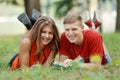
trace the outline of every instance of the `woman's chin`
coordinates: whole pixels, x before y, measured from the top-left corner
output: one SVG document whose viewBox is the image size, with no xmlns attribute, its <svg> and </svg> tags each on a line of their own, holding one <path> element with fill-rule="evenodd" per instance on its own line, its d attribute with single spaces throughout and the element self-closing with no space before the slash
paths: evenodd
<svg viewBox="0 0 120 80">
<path fill-rule="evenodd" d="M 47 45 L 51 42 L 42 42 L 42 44 Z"/>
</svg>

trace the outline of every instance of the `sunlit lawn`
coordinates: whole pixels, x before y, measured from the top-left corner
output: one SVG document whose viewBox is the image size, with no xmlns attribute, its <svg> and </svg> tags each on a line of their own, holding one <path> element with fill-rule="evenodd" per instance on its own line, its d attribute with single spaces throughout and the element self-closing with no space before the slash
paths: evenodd
<svg viewBox="0 0 120 80">
<path fill-rule="evenodd" d="M 116 33 L 114 34 L 103 34 L 103 38 L 106 46 L 107 46 L 109 52 L 112 59 L 112 63 L 110 64 L 108 69 L 101 68 L 97 70 L 93 69 L 94 70 L 76 68 L 63 70 L 62 68 L 51 67 L 49 68 L 44 68 L 40 66 L 36 67 L 32 69 L 17 70 L 13 71 L 9 69 L 8 63 L 13 55 L 15 55 L 18 51 L 19 47 L 19 43 L 20 41 L 23 37 L 23 35 L 15 36 L 0 36 L 0 80 L 120 80 L 120 58 L 119 60 L 120 54 L 120 33 Z M 18 8 L 15 6 L 10 6 L 6 5 L 3 10 L 3 5 L 0 5 L 0 16 L 4 16 L 7 15 L 12 17 L 13 16 L 18 16 L 20 13 L 24 11 L 24 8 Z M 15 25 L 9 25 L 9 23 L 5 24 L 4 23 L 2 24 L 0 24 L 0 28 L 1 32 L 8 31 L 13 31 L 12 28 L 6 29 L 5 26 L 6 27 L 17 26 Z M 22 30 L 18 29 L 15 29 L 19 27 L 18 26 L 13 28 L 13 29 L 18 30 L 20 30 L 15 32 L 18 32 Z M 1 27 L 3 27 L 5 28 L 5 30 L 4 31 Z M 62 28 L 61 26 L 60 28 Z"/>
<path fill-rule="evenodd" d="M 110 64 L 108 69 L 101 68 L 97 70 L 81 69 L 76 68 L 63 70 L 62 68 L 58 68 L 52 67 L 48 68 L 44 68 L 40 66 L 36 67 L 32 69 L 18 70 L 13 71 L 9 69 L 8 64 L 9 61 L 14 54 L 18 52 L 19 44 L 20 41 L 23 37 L 23 35 L 19 36 L 1 36 L 0 39 L 0 80 L 119 80 L 120 78 L 120 58 L 119 60 L 120 54 L 120 33 L 115 33 L 117 34 L 103 34 L 103 38 L 106 45 L 109 51 L 112 58 L 112 63 Z"/>
</svg>

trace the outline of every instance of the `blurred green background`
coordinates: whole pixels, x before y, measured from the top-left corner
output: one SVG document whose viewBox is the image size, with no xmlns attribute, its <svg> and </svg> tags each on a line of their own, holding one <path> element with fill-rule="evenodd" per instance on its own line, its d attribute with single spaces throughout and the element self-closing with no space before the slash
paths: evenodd
<svg viewBox="0 0 120 80">
<path fill-rule="evenodd" d="M 120 58 L 119 60 L 120 54 L 120 21 L 120 0 L 0 0 L 0 80 L 120 80 Z M 24 25 L 19 21 L 17 19 L 18 15 L 19 15 L 24 12 L 26 12 L 30 18 L 31 12 L 34 8 L 39 10 L 43 16 L 44 15 L 51 17 L 52 18 L 53 18 L 58 28 L 60 33 L 64 31 L 63 25 L 62 20 L 63 22 L 63 18 L 67 13 L 68 11 L 72 10 L 79 11 L 82 13 L 86 12 L 84 11 L 89 11 L 92 18 L 94 10 L 98 10 L 99 9 L 102 13 L 101 17 L 102 19 L 102 24 L 99 28 L 98 30 L 103 37 L 104 42 L 109 52 L 112 59 L 112 63 L 108 64 L 109 68 L 105 69 L 101 66 L 100 69 L 95 69 L 91 70 L 81 69 L 80 68 L 64 70 L 62 69 L 58 69 L 54 67 L 46 68 L 41 67 L 40 65 L 34 69 L 16 70 L 13 71 L 9 69 L 8 63 L 13 56 L 19 51 L 19 44 L 21 40 L 24 36 L 26 29 Z M 56 58 L 58 59 L 58 54 Z"/>
<path fill-rule="evenodd" d="M 89 11 L 91 16 L 93 16 L 93 14 L 94 10 L 98 10 L 99 9 L 102 13 L 102 25 L 99 30 L 104 33 L 113 33 L 117 31 L 118 33 L 120 30 L 120 23 L 117 23 L 117 17 L 119 18 L 117 14 L 118 12 L 118 15 L 120 11 L 118 11 L 119 0 L 0 0 L 0 35 L 17 35 L 24 34 L 26 31 L 26 29 L 22 23 L 21 23 L 17 20 L 17 16 L 25 11 L 30 17 L 32 9 L 34 8 L 38 9 L 41 13 L 42 15 L 46 15 L 49 16 L 54 19 L 57 25 L 60 32 L 60 34 L 63 30 L 63 27 L 62 20 L 64 16 L 65 16 L 67 12 L 71 10 L 80 11 L 82 13 L 86 12 L 84 11 Z"/>
</svg>

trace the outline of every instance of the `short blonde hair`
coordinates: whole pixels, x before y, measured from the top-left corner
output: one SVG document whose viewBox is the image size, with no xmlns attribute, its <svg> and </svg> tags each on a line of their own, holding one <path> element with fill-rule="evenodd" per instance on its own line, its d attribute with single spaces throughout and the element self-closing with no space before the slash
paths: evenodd
<svg viewBox="0 0 120 80">
<path fill-rule="evenodd" d="M 81 23 L 83 23 L 83 19 L 79 12 L 71 11 L 64 17 L 63 24 L 68 24 L 75 23 L 77 21 Z"/>
</svg>

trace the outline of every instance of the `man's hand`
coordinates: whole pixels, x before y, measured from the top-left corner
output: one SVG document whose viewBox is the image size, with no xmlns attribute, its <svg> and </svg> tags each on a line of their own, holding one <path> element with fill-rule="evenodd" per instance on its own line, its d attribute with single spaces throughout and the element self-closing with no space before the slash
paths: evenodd
<svg viewBox="0 0 120 80">
<path fill-rule="evenodd" d="M 64 59 L 63 66 L 66 67 L 70 66 L 72 61 L 74 60 L 71 59 L 66 59 L 65 61 Z"/>
</svg>

